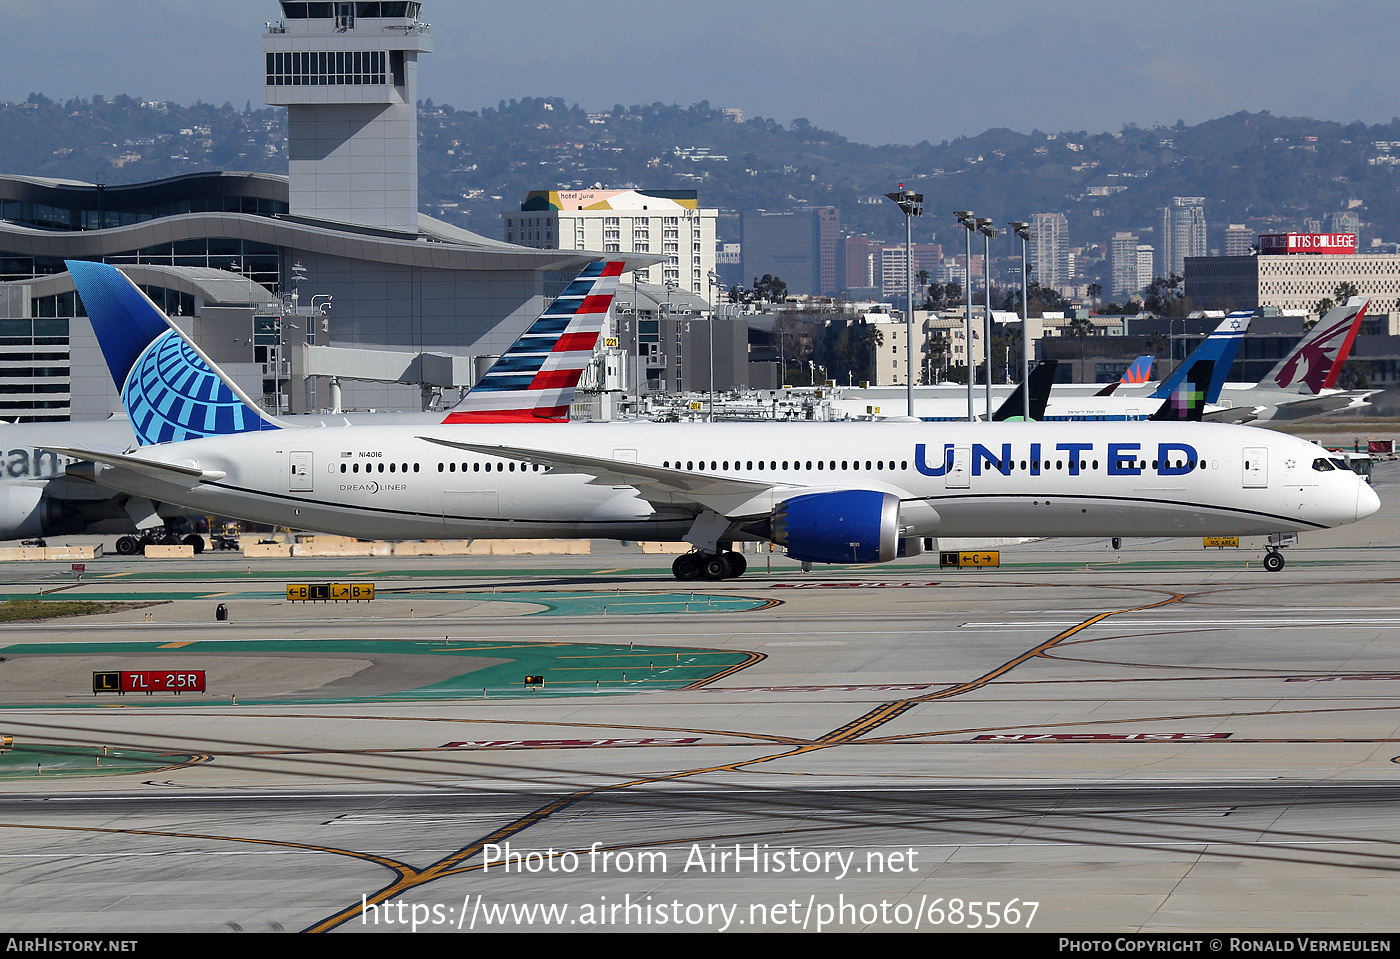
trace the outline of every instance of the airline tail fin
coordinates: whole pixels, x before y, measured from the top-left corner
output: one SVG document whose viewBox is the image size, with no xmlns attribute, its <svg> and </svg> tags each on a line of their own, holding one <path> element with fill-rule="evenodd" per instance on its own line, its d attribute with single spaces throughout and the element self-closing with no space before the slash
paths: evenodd
<svg viewBox="0 0 1400 959">
<path fill-rule="evenodd" d="M 1200 422 L 1203 417 L 1206 391 L 1216 369 L 1216 361 L 1212 359 L 1201 359 L 1193 362 L 1183 373 L 1171 395 L 1166 398 L 1162 405 L 1149 419 L 1157 421 L 1181 421 Z"/>
<path fill-rule="evenodd" d="M 1055 377 L 1058 360 L 1042 360 L 1030 372 L 1026 381 L 1022 382 L 994 413 L 992 417 L 992 421 L 1022 420 L 1025 409 L 1024 396 L 1028 386 L 1030 390 L 1029 412 L 1031 420 L 1038 421 L 1043 418 Z"/>
<path fill-rule="evenodd" d="M 1142 355 L 1137 358 L 1122 375 L 1118 382 L 1122 384 L 1143 384 L 1150 380 L 1154 357 L 1150 355 Z"/>
<path fill-rule="evenodd" d="M 1281 388 L 1314 395 L 1335 386 L 1358 333 L 1369 302 L 1368 298 L 1357 296 L 1329 311 L 1270 372 L 1264 380 Z"/>
<path fill-rule="evenodd" d="M 447 415 L 443 423 L 566 421 L 574 392 L 585 367 L 591 360 L 625 263 L 600 261 L 591 263 L 479 380 Z"/>
<path fill-rule="evenodd" d="M 1126 384 L 1132 385 L 1145 383 L 1150 380 L 1154 357 L 1150 355 L 1138 356 L 1118 380 L 1108 384 L 1095 395 L 1100 397 L 1112 395 L 1119 386 Z"/>
<path fill-rule="evenodd" d="M 1239 311 L 1228 314 L 1223 322 L 1210 334 L 1200 344 L 1159 387 L 1151 396 L 1157 399 L 1166 399 L 1171 397 L 1193 365 L 1199 361 L 1212 360 L 1214 373 L 1210 382 L 1202 382 L 1205 402 L 1213 404 L 1217 401 L 1253 316 L 1253 311 Z"/>
<path fill-rule="evenodd" d="M 88 315 L 140 446 L 211 436 L 283 428 L 283 424 L 263 411 L 155 306 L 143 292 L 115 267 L 100 263 L 71 260 L 65 262 Z"/>
</svg>

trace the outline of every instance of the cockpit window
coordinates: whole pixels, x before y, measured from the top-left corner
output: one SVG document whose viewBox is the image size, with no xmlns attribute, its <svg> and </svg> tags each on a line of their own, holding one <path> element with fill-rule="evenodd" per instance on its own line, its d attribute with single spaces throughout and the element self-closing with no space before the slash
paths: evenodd
<svg viewBox="0 0 1400 959">
<path fill-rule="evenodd" d="M 1315 471 L 1322 472 L 1334 471 L 1336 467 L 1333 462 L 1327 458 L 1318 458 L 1313 461 L 1312 467 Z"/>
<path fill-rule="evenodd" d="M 1347 461 L 1337 458 L 1332 458 L 1331 461 L 1338 469 L 1346 470 L 1350 470 L 1352 469 L 1351 465 Z"/>
</svg>

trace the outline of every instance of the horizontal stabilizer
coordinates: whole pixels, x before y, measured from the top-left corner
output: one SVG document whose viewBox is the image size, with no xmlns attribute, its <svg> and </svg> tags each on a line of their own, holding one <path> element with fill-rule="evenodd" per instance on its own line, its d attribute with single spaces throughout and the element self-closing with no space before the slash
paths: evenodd
<svg viewBox="0 0 1400 959">
<path fill-rule="evenodd" d="M 226 477 L 226 472 L 219 470 L 204 470 L 193 464 L 188 465 L 159 462 L 110 449 L 48 446 L 40 446 L 40 448 L 57 454 L 134 472 L 157 479 L 182 483 L 187 486 L 200 482 L 215 482 Z"/>
</svg>

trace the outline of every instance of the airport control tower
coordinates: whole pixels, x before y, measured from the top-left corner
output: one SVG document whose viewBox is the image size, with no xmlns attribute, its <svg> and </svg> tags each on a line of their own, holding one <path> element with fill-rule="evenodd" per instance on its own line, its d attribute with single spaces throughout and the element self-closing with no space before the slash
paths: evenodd
<svg viewBox="0 0 1400 959">
<path fill-rule="evenodd" d="M 418 230 L 418 185 L 416 91 L 417 57 L 433 50 L 428 24 L 419 21 L 420 2 L 298 2 L 281 0 L 284 19 L 265 25 L 265 103 L 289 107 L 290 211 L 292 215 L 416 234 Z"/>
</svg>

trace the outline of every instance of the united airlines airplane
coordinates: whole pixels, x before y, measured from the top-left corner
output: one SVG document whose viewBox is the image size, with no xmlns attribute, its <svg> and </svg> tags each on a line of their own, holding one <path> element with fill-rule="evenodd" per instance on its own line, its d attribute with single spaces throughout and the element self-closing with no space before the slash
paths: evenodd
<svg viewBox="0 0 1400 959">
<path fill-rule="evenodd" d="M 288 428 L 256 407 L 119 272 L 100 263 L 68 263 L 142 444 L 138 450 L 50 447 L 91 463 L 73 470 L 136 496 L 247 520 L 370 538 L 582 537 L 683 540 L 696 547 L 673 565 L 676 577 L 723 579 L 745 571 L 737 541 L 772 541 L 802 563 L 884 562 L 921 551 L 922 538 L 941 535 L 1126 536 L 1259 534 L 1320 529 L 1354 522 L 1376 512 L 1380 502 L 1368 484 L 1313 443 L 1252 428 L 1195 422 L 1079 423 L 817 423 L 679 424 L 566 422 L 570 398 L 599 336 L 623 264 L 597 262 L 584 271 L 439 425 Z M 1204 383 L 1186 382 L 1164 405 L 1164 413 L 1199 414 Z M 1271 551 L 1269 568 L 1282 568 L 1282 555 Z"/>
</svg>

